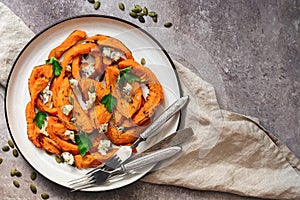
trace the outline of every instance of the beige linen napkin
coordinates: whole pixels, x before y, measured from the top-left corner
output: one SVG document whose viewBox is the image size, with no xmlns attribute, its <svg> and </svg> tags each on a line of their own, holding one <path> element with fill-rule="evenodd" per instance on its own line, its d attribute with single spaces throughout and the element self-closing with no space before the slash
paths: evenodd
<svg viewBox="0 0 300 200">
<path fill-rule="evenodd" d="M 159 184 L 165 184 L 185 187 L 200 190 L 209 190 L 229 192 L 242 195 L 249 196 L 279 199 L 300 199 L 300 162 L 287 147 L 262 127 L 256 119 L 223 110 L 220 110 L 213 87 L 179 63 L 176 62 L 176 68 L 178 72 L 184 95 L 190 95 L 190 101 L 183 114 L 183 125 L 186 127 L 192 127 L 195 133 L 195 137 L 192 141 L 186 145 L 184 155 L 167 167 L 151 173 L 142 179 L 144 181 Z M 32 31 L 25 26 L 24 23 L 0 2 L 0 21 L 1 41 L 6 41 L 1 45 L 0 58 L 2 65 L 0 69 L 0 83 L 5 86 L 12 63 L 21 49 L 25 46 L 25 44 L 33 35 Z"/>
</svg>

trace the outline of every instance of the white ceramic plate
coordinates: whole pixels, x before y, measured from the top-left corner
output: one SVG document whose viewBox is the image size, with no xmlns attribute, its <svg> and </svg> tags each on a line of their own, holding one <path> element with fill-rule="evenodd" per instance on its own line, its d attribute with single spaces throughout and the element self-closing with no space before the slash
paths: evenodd
<svg viewBox="0 0 300 200">
<path fill-rule="evenodd" d="M 35 147 L 27 138 L 25 111 L 26 104 L 30 99 L 28 88 L 28 79 L 34 66 L 36 66 L 44 63 L 51 49 L 59 45 L 70 33 L 76 29 L 86 31 L 88 36 L 96 34 L 101 34 L 114 37 L 122 41 L 132 52 L 135 60 L 140 61 L 141 58 L 145 58 L 148 66 L 156 75 L 163 87 L 165 94 L 165 99 L 162 107 L 165 108 L 181 96 L 180 91 L 180 84 L 178 80 L 174 66 L 170 58 L 157 41 L 146 32 L 135 25 L 120 19 L 105 16 L 91 15 L 86 16 L 81 16 L 69 19 L 58 23 L 48 28 L 37 35 L 31 40 L 21 52 L 14 64 L 13 68 L 10 75 L 5 98 L 5 109 L 7 122 L 12 137 L 17 147 L 27 162 L 41 174 L 50 180 L 65 187 L 69 187 L 68 181 L 81 176 L 88 171 L 79 169 L 63 164 L 57 164 L 54 157 Z M 139 174 L 128 176 L 121 180 L 96 187 L 85 190 L 87 191 L 102 191 L 114 189 L 127 185 L 137 180 L 147 173 L 151 168 L 149 167 Z M 181 116 L 178 115 L 163 128 L 163 135 L 167 135 L 177 130 Z M 145 146 L 141 145 L 140 152 Z"/>
</svg>

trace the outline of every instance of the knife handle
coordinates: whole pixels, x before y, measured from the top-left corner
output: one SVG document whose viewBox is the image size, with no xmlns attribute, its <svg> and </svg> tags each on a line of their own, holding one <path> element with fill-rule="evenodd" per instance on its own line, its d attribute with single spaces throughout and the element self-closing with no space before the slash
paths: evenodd
<svg viewBox="0 0 300 200">
<path fill-rule="evenodd" d="M 155 136 L 159 132 L 155 132 L 156 130 L 164 124 L 174 115 L 186 104 L 189 98 L 189 96 L 185 96 L 178 99 L 172 104 L 146 129 L 132 145 L 131 147 L 133 148 L 137 146 L 141 141 L 145 141 L 147 138 Z"/>
<path fill-rule="evenodd" d="M 146 155 L 138 158 L 126 164 L 120 166 L 123 172 L 128 172 L 131 170 L 141 168 L 147 165 L 156 163 L 163 160 L 167 159 L 175 155 L 181 151 L 183 149 L 179 146 L 175 146 L 163 149 L 162 149 Z"/>
</svg>

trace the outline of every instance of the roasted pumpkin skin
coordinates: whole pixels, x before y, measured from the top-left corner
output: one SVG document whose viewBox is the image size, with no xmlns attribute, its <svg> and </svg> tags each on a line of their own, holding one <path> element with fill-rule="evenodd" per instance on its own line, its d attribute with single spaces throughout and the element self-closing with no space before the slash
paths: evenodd
<svg viewBox="0 0 300 200">
<path fill-rule="evenodd" d="M 75 166 L 80 169 L 97 167 L 108 159 L 116 152 L 118 148 L 110 148 L 104 156 L 97 150 L 101 140 L 109 140 L 116 145 L 131 145 L 148 125 L 158 106 L 163 102 L 164 96 L 162 87 L 155 75 L 151 70 L 135 61 L 131 52 L 122 42 L 115 38 L 99 34 L 88 37 L 85 31 L 75 29 L 63 42 L 49 52 L 48 59 L 56 58 L 62 68 L 58 76 L 54 72 L 54 64 L 45 64 L 34 67 L 28 81 L 28 87 L 30 98 L 25 110 L 27 125 L 28 138 L 36 147 L 52 154 L 60 155 L 64 152 L 69 152 L 74 156 Z M 73 131 L 76 136 L 86 132 L 93 145 L 86 154 L 82 156 L 77 141 L 65 134 L 69 131 Z M 42 128 L 38 125 L 35 118 L 38 111 L 47 115 Z M 134 80 L 127 80 L 121 84 L 119 79 L 127 73 L 138 78 Z M 102 100 L 109 95 L 116 100 L 115 105 L 112 101 L 106 102 Z M 149 91 L 146 97 L 141 85 L 146 85 Z M 47 101 L 40 96 L 49 94 Z M 130 72 L 123 72 L 125 68 L 130 68 Z M 103 131 L 103 125 L 107 125 L 107 130 Z M 106 106 L 111 106 L 111 110 Z"/>
</svg>

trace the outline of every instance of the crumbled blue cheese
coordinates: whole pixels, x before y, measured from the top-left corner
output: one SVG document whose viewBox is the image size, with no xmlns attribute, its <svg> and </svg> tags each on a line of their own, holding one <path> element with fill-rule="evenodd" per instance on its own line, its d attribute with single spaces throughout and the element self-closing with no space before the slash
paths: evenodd
<svg viewBox="0 0 300 200">
<path fill-rule="evenodd" d="M 128 95 L 130 94 L 132 90 L 132 86 L 128 83 L 125 83 L 127 84 L 123 87 L 122 92 Z"/>
<path fill-rule="evenodd" d="M 93 106 L 96 99 L 96 94 L 97 93 L 88 91 L 88 98 L 89 98 L 87 102 L 86 103 L 87 108 L 89 109 Z"/>
<path fill-rule="evenodd" d="M 98 152 L 102 155 L 107 155 L 107 152 L 110 150 L 111 146 L 111 141 L 109 140 L 100 140 L 100 144 L 98 146 Z"/>
<path fill-rule="evenodd" d="M 62 108 L 62 112 L 66 115 L 68 116 L 72 110 L 73 109 L 73 105 L 64 105 Z"/>
<path fill-rule="evenodd" d="M 64 133 L 64 135 L 70 139 L 73 143 L 76 143 L 75 138 L 75 132 L 71 130 L 66 130 Z"/>
<path fill-rule="evenodd" d="M 112 51 L 111 48 L 107 47 L 103 47 L 102 54 L 104 57 L 107 57 L 113 60 L 114 61 L 118 61 L 122 56 L 122 54 L 118 51 Z"/>
<path fill-rule="evenodd" d="M 40 133 L 46 136 L 50 136 L 49 135 L 46 130 L 48 124 L 48 120 L 47 117 L 45 121 L 44 119 L 44 125 L 43 123 L 41 130 L 40 128 Z"/>
<path fill-rule="evenodd" d="M 66 71 L 71 72 L 72 70 L 71 65 L 67 65 L 66 67 Z"/>
<path fill-rule="evenodd" d="M 80 92 L 78 85 L 78 80 L 74 79 L 70 79 L 69 82 L 70 86 L 75 94 L 77 95 L 81 93 Z"/>
<path fill-rule="evenodd" d="M 102 55 L 105 57 L 110 57 L 111 53 L 111 49 L 108 47 L 103 47 Z"/>
<path fill-rule="evenodd" d="M 82 69 L 83 75 L 85 77 L 90 77 L 95 71 L 94 64 L 92 63 L 90 64 L 88 64 L 88 66 Z"/>
<path fill-rule="evenodd" d="M 70 165 L 73 165 L 75 161 L 74 158 L 74 157 L 71 153 L 67 152 L 63 152 L 61 155 L 64 161 L 65 162 Z"/>
<path fill-rule="evenodd" d="M 114 52 L 111 52 L 110 58 L 115 61 L 118 61 L 121 57 L 122 56 L 120 52 L 116 51 L 112 51 Z"/>
<path fill-rule="evenodd" d="M 46 104 L 51 101 L 52 95 L 52 91 L 48 88 L 50 87 L 46 87 L 42 92 L 40 95 L 41 101 L 42 99 L 43 104 Z"/>
<path fill-rule="evenodd" d="M 101 124 L 99 128 L 99 133 L 103 133 L 103 134 L 107 132 L 108 130 L 108 123 L 104 123 L 106 124 Z"/>
</svg>

